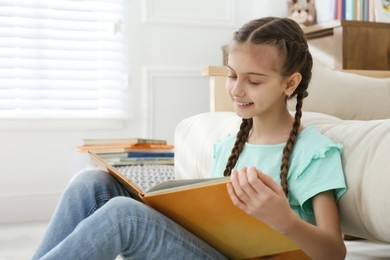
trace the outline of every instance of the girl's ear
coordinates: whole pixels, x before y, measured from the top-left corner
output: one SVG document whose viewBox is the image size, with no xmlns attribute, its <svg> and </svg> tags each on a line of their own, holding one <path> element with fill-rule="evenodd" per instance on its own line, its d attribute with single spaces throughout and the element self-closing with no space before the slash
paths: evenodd
<svg viewBox="0 0 390 260">
<path fill-rule="evenodd" d="M 302 79 L 302 75 L 298 72 L 294 72 L 287 80 L 287 82 L 286 87 L 284 91 L 287 96 L 290 97 L 294 92 L 298 86 Z"/>
</svg>

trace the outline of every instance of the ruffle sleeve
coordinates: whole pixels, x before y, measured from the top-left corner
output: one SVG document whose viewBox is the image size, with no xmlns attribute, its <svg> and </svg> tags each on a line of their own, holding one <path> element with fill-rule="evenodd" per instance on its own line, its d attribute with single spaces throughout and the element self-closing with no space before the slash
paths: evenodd
<svg viewBox="0 0 390 260">
<path fill-rule="evenodd" d="M 342 145 L 333 142 L 316 131 L 313 131 L 306 140 L 301 140 L 300 145 L 297 146 L 293 153 L 293 158 L 291 158 L 288 178 L 288 182 L 290 194 L 289 201 L 292 206 L 300 207 L 306 214 L 313 214 L 312 199 L 314 196 L 322 192 L 332 190 L 337 202 L 346 191 L 346 187 L 341 157 Z"/>
</svg>

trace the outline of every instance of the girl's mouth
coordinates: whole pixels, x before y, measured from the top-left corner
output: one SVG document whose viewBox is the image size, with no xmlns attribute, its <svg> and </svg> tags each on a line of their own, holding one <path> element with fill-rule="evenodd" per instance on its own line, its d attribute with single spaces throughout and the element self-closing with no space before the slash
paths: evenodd
<svg viewBox="0 0 390 260">
<path fill-rule="evenodd" d="M 254 102 L 243 102 L 235 101 L 236 105 L 241 108 L 246 108 L 254 104 L 252 103 Z"/>
</svg>

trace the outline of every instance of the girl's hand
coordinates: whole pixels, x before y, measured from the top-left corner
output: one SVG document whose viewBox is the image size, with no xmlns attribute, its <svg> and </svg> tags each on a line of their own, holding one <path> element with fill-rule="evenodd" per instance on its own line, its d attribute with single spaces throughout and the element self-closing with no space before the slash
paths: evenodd
<svg viewBox="0 0 390 260">
<path fill-rule="evenodd" d="M 228 183 L 227 188 L 233 204 L 248 214 L 267 224 L 272 228 L 281 233 L 287 232 L 292 226 L 294 221 L 297 217 L 291 209 L 281 186 L 275 182 L 274 182 L 272 178 L 253 167 L 247 168 L 245 167 L 239 170 L 233 170 L 231 177 L 231 183 Z"/>
</svg>

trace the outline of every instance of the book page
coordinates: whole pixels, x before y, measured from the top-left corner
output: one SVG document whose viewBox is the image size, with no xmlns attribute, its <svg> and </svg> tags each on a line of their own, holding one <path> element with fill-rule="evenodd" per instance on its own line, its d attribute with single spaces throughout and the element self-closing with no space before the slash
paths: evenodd
<svg viewBox="0 0 390 260">
<path fill-rule="evenodd" d="M 140 188 L 133 182 L 127 178 L 114 167 L 108 164 L 101 158 L 96 154 L 94 152 L 88 151 L 88 153 L 91 157 L 99 166 L 101 168 L 106 171 L 110 174 L 127 189 L 130 194 L 134 197 L 140 200 L 142 199 L 141 196 L 142 192 Z"/>
<path fill-rule="evenodd" d="M 193 188 L 203 186 L 209 185 L 217 183 L 228 182 L 230 181 L 230 177 L 223 177 L 219 178 L 210 178 L 194 179 L 190 179 L 176 180 L 168 181 L 158 184 L 147 191 L 145 195 L 152 195 L 157 193 L 161 193 L 172 192 L 177 190 L 181 190 Z"/>
</svg>

